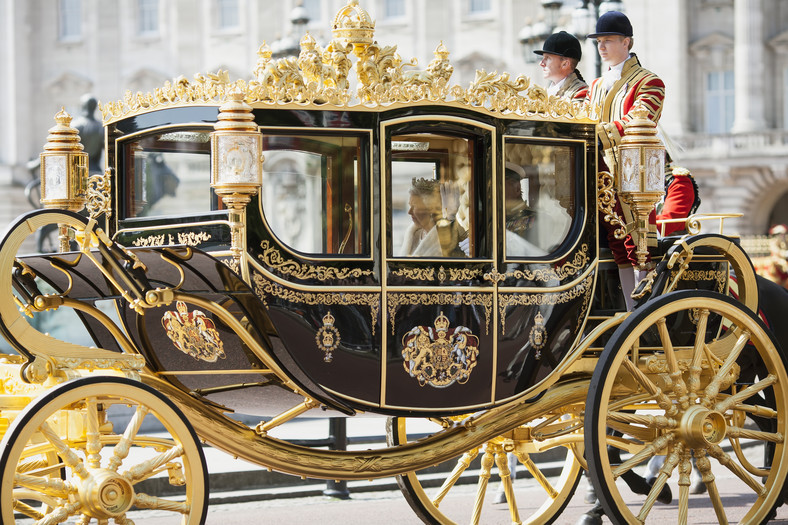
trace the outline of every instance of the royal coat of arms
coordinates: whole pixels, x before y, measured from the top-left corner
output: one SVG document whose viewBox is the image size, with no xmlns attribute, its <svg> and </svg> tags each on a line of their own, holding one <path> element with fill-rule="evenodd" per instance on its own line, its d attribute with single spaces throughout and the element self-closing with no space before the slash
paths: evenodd
<svg viewBox="0 0 788 525">
<path fill-rule="evenodd" d="M 176 301 L 176 311 L 167 311 L 163 316 L 161 322 L 167 334 L 177 349 L 198 360 L 209 362 L 215 362 L 220 358 L 224 359 L 225 355 L 222 342 L 212 320 L 207 317 L 202 311 L 196 310 L 189 312 L 186 304 L 181 301 Z"/>
<path fill-rule="evenodd" d="M 447 387 L 457 382 L 461 384 L 466 383 L 477 362 L 479 341 L 469 328 L 461 326 L 452 329 L 447 317 L 442 312 L 434 322 L 434 327 L 416 326 L 403 337 L 402 355 L 404 360 L 404 367 L 411 377 L 415 377 L 421 386 Z"/>
</svg>

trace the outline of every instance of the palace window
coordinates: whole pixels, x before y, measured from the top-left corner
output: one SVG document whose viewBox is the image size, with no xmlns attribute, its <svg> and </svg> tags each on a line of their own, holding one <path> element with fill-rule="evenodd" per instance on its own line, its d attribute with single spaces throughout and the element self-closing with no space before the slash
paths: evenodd
<svg viewBox="0 0 788 525">
<path fill-rule="evenodd" d="M 705 121 L 705 132 L 712 134 L 722 134 L 729 133 L 733 124 L 735 113 L 735 103 L 734 74 L 733 70 L 708 72 L 706 76 L 705 95 L 706 104 Z"/>
<path fill-rule="evenodd" d="M 59 36 L 61 40 L 74 40 L 78 39 L 82 36 L 81 29 L 81 0 L 59 0 L 59 7 L 58 15 L 59 25 Z"/>
<path fill-rule="evenodd" d="M 217 20 L 218 28 L 222 30 L 237 29 L 240 25 L 239 8 L 239 4 L 238 0 L 217 0 Z"/>
<path fill-rule="evenodd" d="M 158 0 L 138 0 L 137 8 L 138 34 L 143 35 L 153 35 L 158 34 L 159 29 L 158 10 Z"/>
<path fill-rule="evenodd" d="M 491 0 L 469 0 L 469 5 L 468 12 L 471 14 L 478 14 L 489 13 L 491 10 Z"/>
<path fill-rule="evenodd" d="M 394 18 L 400 18 L 405 16 L 405 0 L 384 0 L 384 16 L 389 19 Z"/>
</svg>

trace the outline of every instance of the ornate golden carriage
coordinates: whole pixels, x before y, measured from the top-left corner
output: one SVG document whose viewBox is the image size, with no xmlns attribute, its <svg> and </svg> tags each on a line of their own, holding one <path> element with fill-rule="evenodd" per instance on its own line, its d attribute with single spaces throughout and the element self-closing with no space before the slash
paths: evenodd
<svg viewBox="0 0 788 525">
<path fill-rule="evenodd" d="M 395 48 L 374 42 L 374 23 L 353 0 L 334 18 L 334 38 L 324 50 L 307 34 L 297 58 L 274 59 L 264 44 L 251 80 L 230 80 L 224 72 L 178 79 L 155 91 L 103 104 L 107 171 L 88 176 L 78 136 L 65 112 L 57 116 L 42 157 L 42 209 L 23 216 L 5 232 L 0 245 L 0 330 L 12 349 L 0 359 L 0 511 L 4 524 L 25 520 L 129 523 L 132 510 L 158 509 L 180 523 L 201 523 L 207 508 L 206 467 L 199 440 L 266 468 L 319 479 L 364 479 L 397 476 L 412 507 L 425 522 L 481 521 L 491 471 L 500 475 L 513 522 L 548 523 L 561 513 L 586 468 L 611 519 L 632 523 L 645 519 L 665 483 L 678 484 L 677 521 L 686 520 L 691 464 L 697 464 L 720 523 L 726 522 L 725 503 L 744 494 L 751 506 L 741 523 L 760 523 L 780 502 L 788 465 L 784 443 L 788 410 L 786 362 L 771 331 L 758 316 L 758 285 L 748 258 L 733 240 L 722 235 L 684 236 L 662 253 L 633 313 L 624 312 L 615 271 L 599 241 L 598 217 L 613 193 L 612 176 L 598 175 L 594 111 L 551 96 L 524 78 L 480 72 L 468 88 L 451 84 L 449 53 L 441 43 L 426 70 L 408 69 Z M 333 451 L 299 446 L 275 436 L 280 424 L 316 412 L 335 416 L 388 415 L 388 446 L 368 451 Z M 659 453 L 668 456 L 651 492 L 633 501 L 626 483 L 629 473 Z M 478 492 L 468 516 L 458 515 L 450 496 L 457 480 L 479 455 Z M 26 238 L 47 227 L 59 235 L 54 253 L 19 254 Z M 527 516 L 519 511 L 517 493 L 528 482 L 541 488 L 545 504 Z M 458 457 L 436 494 L 428 493 L 426 468 Z M 68 326 L 80 326 L 81 340 L 50 336 L 45 327 L 65 311 Z M 506 454 L 516 456 L 530 478 L 513 483 Z M 717 490 L 716 476 L 735 477 L 733 492 Z M 232 418 L 234 412 L 259 416 L 255 427 Z M 728 294 L 728 271 L 736 275 L 737 297 Z M 167 432 L 147 431 L 152 418 Z"/>
</svg>

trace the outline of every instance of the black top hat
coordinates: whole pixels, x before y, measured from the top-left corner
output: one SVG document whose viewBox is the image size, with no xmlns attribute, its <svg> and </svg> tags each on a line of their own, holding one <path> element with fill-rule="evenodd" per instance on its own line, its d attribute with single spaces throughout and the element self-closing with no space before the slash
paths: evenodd
<svg viewBox="0 0 788 525">
<path fill-rule="evenodd" d="M 580 60 L 582 55 L 582 51 L 580 43 L 576 37 L 564 31 L 560 31 L 549 36 L 544 43 L 542 50 L 535 50 L 534 53 L 540 55 L 547 53 L 569 58 Z"/>
<path fill-rule="evenodd" d="M 616 11 L 609 11 L 600 16 L 596 25 L 596 32 L 592 34 L 587 35 L 587 38 L 595 38 L 600 36 L 613 35 L 618 35 L 626 37 L 633 37 L 633 31 L 632 26 L 626 14 Z"/>
</svg>

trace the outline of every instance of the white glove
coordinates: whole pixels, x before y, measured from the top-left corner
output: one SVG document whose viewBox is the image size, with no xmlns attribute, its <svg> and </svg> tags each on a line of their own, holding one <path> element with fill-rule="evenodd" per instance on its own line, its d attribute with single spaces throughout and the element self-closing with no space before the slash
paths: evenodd
<svg viewBox="0 0 788 525">
<path fill-rule="evenodd" d="M 458 210 L 460 202 L 460 195 L 459 188 L 455 182 L 444 182 L 440 184 L 440 191 L 444 218 L 454 221 Z"/>
</svg>

